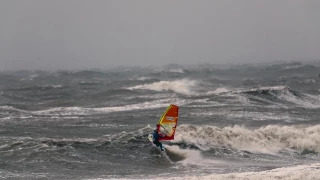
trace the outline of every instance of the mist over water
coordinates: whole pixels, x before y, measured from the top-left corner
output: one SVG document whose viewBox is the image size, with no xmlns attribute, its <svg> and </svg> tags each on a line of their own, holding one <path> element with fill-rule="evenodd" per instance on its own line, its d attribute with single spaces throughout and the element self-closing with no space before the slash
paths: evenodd
<svg viewBox="0 0 320 180">
<path fill-rule="evenodd" d="M 0 177 L 6 179 L 103 179 L 120 178 L 128 179 L 141 178 L 154 179 L 168 177 L 175 179 L 230 179 L 234 178 L 243 179 L 293 179 L 303 177 L 311 179 L 319 177 L 320 129 L 319 123 L 320 111 L 320 65 L 290 63 L 263 65 L 254 64 L 221 66 L 208 64 L 202 65 L 169 65 L 162 67 L 128 67 L 109 70 L 48 71 L 0 71 Z M 178 125 L 174 141 L 164 142 L 169 160 L 165 158 L 156 150 L 151 147 L 146 137 L 153 129 L 164 110 L 170 103 L 177 104 L 180 108 Z"/>
</svg>

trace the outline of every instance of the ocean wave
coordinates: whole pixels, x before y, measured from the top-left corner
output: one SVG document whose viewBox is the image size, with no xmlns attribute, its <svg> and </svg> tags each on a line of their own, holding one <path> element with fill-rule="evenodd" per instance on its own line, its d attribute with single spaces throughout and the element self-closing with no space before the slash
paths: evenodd
<svg viewBox="0 0 320 180">
<path fill-rule="evenodd" d="M 303 79 L 305 80 L 300 80 L 299 83 L 304 84 L 313 84 L 317 82 L 315 79 Z"/>
<path fill-rule="evenodd" d="M 159 100 L 157 101 L 147 102 L 136 104 L 122 106 L 108 107 L 97 108 L 93 108 L 93 110 L 100 112 L 113 112 L 126 111 L 137 110 L 148 109 L 152 109 L 164 107 L 168 106 L 169 101 L 167 100 Z"/>
<path fill-rule="evenodd" d="M 185 101 L 176 99 L 170 96 L 169 97 L 162 99 L 140 103 L 124 105 L 105 107 L 90 108 L 86 107 L 57 107 L 43 110 L 31 111 L 24 110 L 16 108 L 12 106 L 0 106 L 0 111 L 7 112 L 5 113 L 12 112 L 16 112 L 24 114 L 29 117 L 29 115 L 37 115 L 50 116 L 54 116 L 59 118 L 61 116 L 70 116 L 72 117 L 80 115 L 86 115 L 117 112 L 129 111 L 161 108 L 166 107 L 170 104 L 172 103 L 179 104 L 181 105 L 185 103 Z M 13 117 L 23 117 L 19 115 L 14 115 L 16 116 L 12 116 Z M 6 117 L 3 118 L 11 118 L 11 116 Z"/>
<path fill-rule="evenodd" d="M 53 75 L 56 76 L 79 76 L 90 77 L 103 76 L 104 74 L 105 73 L 98 70 L 77 70 L 75 71 L 62 71 L 54 72 Z"/>
<path fill-rule="evenodd" d="M 162 99 L 164 100 L 159 100 L 146 102 L 142 103 L 126 105 L 122 106 L 102 107 L 98 108 L 94 108 L 74 107 L 60 107 L 48 109 L 46 110 L 34 111 L 28 112 L 32 114 L 43 115 L 85 115 L 101 113 L 109 113 L 114 112 L 131 111 L 135 110 L 152 109 L 166 107 L 172 102 L 168 99 Z"/>
<path fill-rule="evenodd" d="M 175 68 L 173 69 L 169 69 L 168 72 L 175 73 L 181 73 L 181 74 L 185 73 L 185 70 L 180 68 Z"/>
<path fill-rule="evenodd" d="M 225 87 L 220 87 L 215 90 L 213 91 L 208 91 L 206 94 L 206 95 L 215 94 L 217 95 L 230 92 L 232 91 Z"/>
<path fill-rule="evenodd" d="M 96 85 L 100 84 L 100 81 L 85 81 L 83 80 L 77 83 L 80 85 Z"/>
<path fill-rule="evenodd" d="M 282 68 L 278 69 L 281 71 L 293 71 L 297 72 L 307 70 L 316 70 L 317 68 L 317 67 L 313 65 L 309 65 L 295 64 L 297 65 L 292 65 L 286 66 Z"/>
<path fill-rule="evenodd" d="M 315 164 L 304 165 L 300 165 L 289 167 L 278 168 L 270 170 L 257 172 L 248 172 L 234 173 L 222 174 L 200 175 L 192 175 L 194 176 L 186 175 L 165 177 L 166 179 L 173 180 L 214 180 L 270 180 L 275 180 L 273 179 L 282 180 L 315 180 L 319 179 L 320 175 L 320 163 L 313 163 Z M 155 179 L 157 180 L 164 179 L 164 177 L 159 177 L 159 175 L 156 177 L 142 177 L 138 179 Z M 131 178 L 133 179 L 127 178 L 108 178 L 106 179 L 119 180 L 132 180 L 137 178 Z M 107 178 L 86 178 L 86 180 L 104 180 Z"/>
<path fill-rule="evenodd" d="M 265 94 L 274 92 L 279 91 L 283 91 L 291 89 L 287 86 L 268 86 L 266 87 L 261 87 L 257 88 L 245 89 L 233 88 L 235 89 L 224 87 L 220 87 L 213 91 L 209 91 L 205 94 L 224 94 L 228 93 L 233 94 Z"/>
<path fill-rule="evenodd" d="M 9 90 L 16 91 L 34 91 L 39 90 L 43 91 L 44 90 L 59 89 L 64 88 L 64 86 L 60 84 L 53 84 L 49 85 L 40 85 L 28 86 L 12 89 Z"/>
<path fill-rule="evenodd" d="M 305 127 L 286 126 L 270 125 L 256 129 L 250 129 L 239 126 L 221 128 L 213 126 L 204 126 L 182 125 L 178 127 L 174 142 L 182 142 L 188 145 L 192 145 L 202 150 L 208 150 L 212 148 L 228 148 L 236 150 L 243 150 L 255 153 L 276 154 L 285 151 L 295 151 L 298 153 L 311 152 L 320 153 L 320 125 Z"/>
<path fill-rule="evenodd" d="M 99 139 L 89 138 L 65 138 L 61 139 L 47 138 L 42 138 L 40 139 L 42 144 L 53 145 L 61 144 L 62 145 L 66 145 L 84 143 L 88 143 L 88 144 L 97 142 L 98 140 Z"/>
<path fill-rule="evenodd" d="M 211 117 L 217 115 L 221 116 L 225 116 L 234 119 L 248 119 L 257 121 L 270 120 L 277 120 L 282 121 L 291 122 L 293 117 L 287 114 L 288 113 L 270 112 L 260 112 L 240 111 L 234 111 L 226 109 L 222 110 L 216 111 L 212 111 L 190 112 L 190 114 L 197 117 Z M 303 121 L 307 119 L 305 119 L 297 117 L 294 117 L 294 121 Z M 208 105 L 207 107 L 211 107 L 214 105 Z M 220 106 L 222 105 L 220 104 L 215 104 Z M 199 106 L 201 107 L 205 107 L 207 106 Z"/>
<path fill-rule="evenodd" d="M 158 91 L 172 91 L 180 94 L 184 94 L 189 95 L 192 93 L 192 89 L 196 87 L 197 83 L 195 80 L 181 79 L 183 80 L 167 81 L 162 81 L 156 82 L 149 84 L 138 85 L 133 87 L 129 87 L 128 89 L 133 90 L 140 89 Z"/>
<path fill-rule="evenodd" d="M 12 106 L 8 106 L 6 105 L 4 106 L 0 106 L 0 111 L 13 112 L 27 112 L 27 111 L 16 108 Z"/>
<path fill-rule="evenodd" d="M 272 87 L 264 87 L 246 90 L 236 92 L 238 93 L 250 95 L 249 99 L 253 100 L 257 98 L 253 97 L 258 97 L 257 101 L 258 100 L 265 100 L 273 102 L 277 101 L 280 103 L 289 103 L 297 105 L 302 107 L 309 108 L 319 108 L 320 106 L 320 102 L 318 98 L 312 95 L 305 94 L 294 90 L 287 86 L 274 86 Z"/>
<path fill-rule="evenodd" d="M 129 78 L 129 80 L 136 81 L 144 81 L 152 79 L 151 77 L 140 76 L 140 77 Z"/>
<path fill-rule="evenodd" d="M 176 177 L 172 177 L 168 179 L 175 180 L 196 180 L 200 179 L 205 180 L 235 180 L 233 179 L 242 180 L 269 180 L 273 179 L 282 180 L 314 180 L 319 179 L 320 175 L 320 163 L 314 163 L 316 164 L 306 165 L 300 165 L 291 167 L 287 167 L 279 168 L 271 170 L 256 172 L 233 173 L 225 174 L 215 174 L 204 176 L 192 176 Z M 158 179 L 162 179 L 160 178 L 155 178 Z"/>
<path fill-rule="evenodd" d="M 264 105 L 273 105 L 285 107 L 288 107 L 293 105 L 305 108 L 320 108 L 320 98 L 317 96 L 298 92 L 292 89 L 288 86 L 266 86 L 268 87 L 263 87 L 247 89 L 232 89 L 224 87 L 220 87 L 213 91 L 209 91 L 202 96 L 215 95 L 231 97 L 235 97 L 237 101 L 243 104 L 248 105 L 253 105 L 255 106 L 260 104 Z"/>
<path fill-rule="evenodd" d="M 21 78 L 20 80 L 23 81 L 33 81 L 35 77 L 36 78 L 39 77 L 39 74 L 31 74 L 26 77 Z"/>
</svg>

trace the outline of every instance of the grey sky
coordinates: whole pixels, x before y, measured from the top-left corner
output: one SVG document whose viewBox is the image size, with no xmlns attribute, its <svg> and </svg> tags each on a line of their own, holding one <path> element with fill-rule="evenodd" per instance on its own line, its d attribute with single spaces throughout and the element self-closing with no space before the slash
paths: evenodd
<svg viewBox="0 0 320 180">
<path fill-rule="evenodd" d="M 320 60 L 320 0 L 246 0 L 165 0 L 158 1 L 150 0 L 19 0 L 0 0 L 0 69 L 67 69 L 90 68 L 109 68 L 115 65 L 160 65 L 169 63 L 192 64 L 204 62 L 212 63 L 237 62 L 268 62 L 278 60 Z"/>
</svg>

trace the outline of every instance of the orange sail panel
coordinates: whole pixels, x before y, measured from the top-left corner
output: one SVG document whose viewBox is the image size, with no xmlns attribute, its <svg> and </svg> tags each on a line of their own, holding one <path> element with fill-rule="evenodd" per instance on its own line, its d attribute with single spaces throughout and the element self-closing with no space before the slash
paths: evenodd
<svg viewBox="0 0 320 180">
<path fill-rule="evenodd" d="M 171 104 L 166 110 L 163 114 L 158 123 L 157 126 L 158 133 L 164 137 L 160 137 L 159 140 L 173 140 L 178 120 L 178 113 L 179 107 L 173 104 Z"/>
</svg>

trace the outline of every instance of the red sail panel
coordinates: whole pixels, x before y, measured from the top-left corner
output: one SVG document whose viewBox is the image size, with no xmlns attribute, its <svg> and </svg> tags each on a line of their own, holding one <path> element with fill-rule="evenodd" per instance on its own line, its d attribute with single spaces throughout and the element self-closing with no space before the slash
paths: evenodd
<svg viewBox="0 0 320 180">
<path fill-rule="evenodd" d="M 163 114 L 158 123 L 157 126 L 158 133 L 164 137 L 160 137 L 159 140 L 173 140 L 178 120 L 178 115 L 179 107 L 173 104 L 171 104 L 166 110 Z"/>
</svg>

